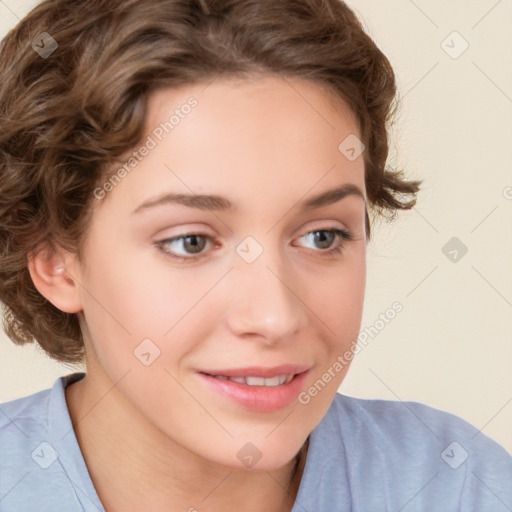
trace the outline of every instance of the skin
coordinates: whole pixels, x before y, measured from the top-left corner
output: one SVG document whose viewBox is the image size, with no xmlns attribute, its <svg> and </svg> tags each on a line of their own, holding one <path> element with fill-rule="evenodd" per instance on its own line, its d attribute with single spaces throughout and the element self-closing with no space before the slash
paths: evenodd
<svg viewBox="0 0 512 512">
<path fill-rule="evenodd" d="M 87 357 L 87 377 L 66 389 L 66 398 L 77 438 L 99 497 L 108 511 L 138 510 L 167 511 L 202 510 L 291 511 L 304 468 L 291 478 L 296 458 L 312 430 L 323 417 L 347 371 L 348 365 L 306 405 L 297 402 L 274 413 L 246 410 L 205 385 L 196 374 L 199 369 L 271 366 L 286 363 L 306 364 L 311 368 L 302 390 L 307 390 L 349 347 L 359 332 L 364 298 L 366 258 L 364 163 L 362 157 L 350 162 L 337 147 L 350 134 L 359 135 L 356 121 L 347 106 L 334 100 L 320 85 L 303 80 L 261 76 L 247 80 L 219 79 L 211 83 L 157 91 L 149 97 L 146 136 L 192 95 L 199 105 L 102 200 L 95 200 L 82 258 L 62 250 L 41 252 L 30 258 L 30 272 L 38 290 L 62 311 L 78 313 L 84 333 Z M 166 204 L 132 213 L 140 205 L 167 192 L 217 194 L 230 199 L 237 211 L 201 210 L 177 204 Z M 301 213 L 298 205 L 301 201 L 346 183 L 359 187 L 364 197 L 349 195 L 335 203 Z M 199 258 L 182 239 L 164 246 L 175 254 L 197 258 L 186 262 L 171 258 L 156 242 L 192 232 L 211 236 Z M 147 367 L 134 356 L 134 349 L 147 337 L 160 349 L 160 356 Z M 249 265 L 234 250 L 249 235 L 261 245 L 263 253 Z M 236 454 L 249 441 L 263 454 L 255 466 L 247 469 Z M 310 232 L 337 228 L 350 231 L 350 242 L 337 237 L 323 244 Z M 342 245 L 340 254 L 325 255 L 328 250 Z"/>
</svg>

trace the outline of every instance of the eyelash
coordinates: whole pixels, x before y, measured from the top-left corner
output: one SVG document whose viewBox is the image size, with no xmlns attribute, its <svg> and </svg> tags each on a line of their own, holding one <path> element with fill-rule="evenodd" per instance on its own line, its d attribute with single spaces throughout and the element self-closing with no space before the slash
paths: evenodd
<svg viewBox="0 0 512 512">
<path fill-rule="evenodd" d="M 302 238 L 307 235 L 314 234 L 319 232 L 332 233 L 337 237 L 339 241 L 333 249 L 315 251 L 328 258 L 335 258 L 339 256 L 345 247 L 345 242 L 349 242 L 353 239 L 352 235 L 346 230 L 335 228 L 329 229 L 315 229 L 306 233 L 299 238 Z M 167 256 L 175 260 L 182 261 L 196 261 L 202 258 L 205 254 L 200 252 L 198 256 L 178 256 L 165 249 L 165 248 L 169 243 L 195 236 L 199 237 L 203 237 L 211 241 L 212 237 L 206 233 L 196 232 L 192 232 L 155 242 L 156 247 Z"/>
</svg>

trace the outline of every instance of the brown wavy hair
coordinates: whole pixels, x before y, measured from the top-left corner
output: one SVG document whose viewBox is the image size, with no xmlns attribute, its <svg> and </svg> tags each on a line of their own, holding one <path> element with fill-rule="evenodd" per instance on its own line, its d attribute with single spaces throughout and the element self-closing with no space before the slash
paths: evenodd
<svg viewBox="0 0 512 512">
<path fill-rule="evenodd" d="M 387 168 L 389 123 L 397 108 L 395 76 L 391 64 L 364 30 L 356 15 L 341 0 L 184 0 L 45 0 L 33 9 L 0 43 L 0 298 L 4 306 L 4 330 L 17 345 L 36 341 L 50 357 L 65 363 L 83 363 L 85 350 L 77 315 L 59 311 L 36 290 L 29 274 L 27 256 L 45 245 L 61 246 L 80 255 L 92 207 L 94 187 L 103 180 L 108 165 L 139 143 L 143 134 L 148 95 L 157 88 L 179 86 L 213 80 L 220 76 L 230 77 L 262 74 L 306 78 L 324 86 L 348 104 L 358 120 L 363 143 L 367 195 L 371 211 L 391 219 L 397 210 L 412 208 L 421 182 L 405 180 L 402 173 Z M 31 45 L 45 31 L 59 43 L 57 49 L 44 59 Z M 368 237 L 370 225 L 367 215 Z"/>
</svg>

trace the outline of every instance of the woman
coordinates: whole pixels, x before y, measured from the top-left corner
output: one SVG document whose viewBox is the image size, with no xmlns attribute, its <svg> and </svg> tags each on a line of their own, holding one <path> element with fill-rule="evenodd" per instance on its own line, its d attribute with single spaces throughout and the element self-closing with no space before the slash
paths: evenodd
<svg viewBox="0 0 512 512">
<path fill-rule="evenodd" d="M 386 127 L 395 97 L 395 79 L 389 63 L 345 4 L 336 0 L 229 1 L 216 3 L 171 0 L 81 1 L 45 0 L 2 42 L 0 57 L 0 107 L 2 112 L 0 234 L 3 246 L 0 297 L 6 305 L 7 332 L 17 344 L 36 340 L 55 360 L 86 363 L 88 371 L 59 378 L 52 389 L 2 405 L 0 510 L 255 510 L 502 510 L 512 507 L 512 459 L 502 448 L 460 419 L 420 404 L 349 398 L 336 393 L 350 365 L 361 322 L 365 283 L 365 257 L 372 215 L 390 213 L 413 206 L 420 185 L 385 167 L 388 151 Z"/>
</svg>

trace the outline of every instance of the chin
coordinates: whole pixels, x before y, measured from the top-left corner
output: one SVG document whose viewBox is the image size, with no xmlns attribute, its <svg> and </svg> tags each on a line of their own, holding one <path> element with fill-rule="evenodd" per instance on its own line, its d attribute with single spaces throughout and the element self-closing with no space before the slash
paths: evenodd
<svg viewBox="0 0 512 512">
<path fill-rule="evenodd" d="M 216 453 L 210 460 L 231 469 L 256 472 L 261 471 L 272 471 L 280 469 L 290 463 L 296 458 L 305 442 L 299 442 L 292 445 L 288 439 L 288 443 L 280 442 L 276 436 L 276 442 L 270 443 L 262 443 L 246 441 L 242 443 L 236 442 L 234 447 L 226 450 L 230 456 L 226 457 L 226 451 L 220 456 Z"/>
</svg>

